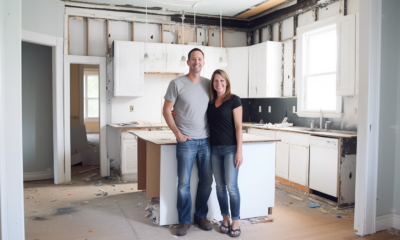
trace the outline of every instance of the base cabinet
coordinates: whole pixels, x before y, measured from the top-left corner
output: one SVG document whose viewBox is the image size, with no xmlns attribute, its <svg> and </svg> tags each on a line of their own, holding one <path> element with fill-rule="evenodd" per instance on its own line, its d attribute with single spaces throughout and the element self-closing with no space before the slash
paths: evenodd
<svg viewBox="0 0 400 240">
<path fill-rule="evenodd" d="M 137 138 L 133 135 L 127 132 L 121 132 L 121 160 L 120 171 L 122 176 L 124 180 L 129 181 L 137 181 L 137 173 L 138 169 L 137 164 Z"/>
<path fill-rule="evenodd" d="M 284 179 L 289 179 L 289 143 L 277 142 L 276 147 L 276 176 L 280 177 Z"/>
<path fill-rule="evenodd" d="M 290 145 L 289 158 L 289 181 L 291 181 L 307 187 L 308 187 L 309 165 L 309 147 L 300 146 L 296 145 Z"/>
</svg>

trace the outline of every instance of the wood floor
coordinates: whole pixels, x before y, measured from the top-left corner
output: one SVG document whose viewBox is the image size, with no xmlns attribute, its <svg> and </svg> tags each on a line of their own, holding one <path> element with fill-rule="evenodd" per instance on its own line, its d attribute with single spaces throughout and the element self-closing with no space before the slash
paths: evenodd
<svg viewBox="0 0 400 240">
<path fill-rule="evenodd" d="M 73 170 L 72 184 L 54 186 L 51 181 L 24 182 L 26 240 L 51 240 L 55 239 L 59 240 L 84 239 L 99 240 L 116 239 L 120 240 L 131 239 L 174 239 L 176 228 L 167 226 L 160 227 L 152 223 L 150 219 L 145 218 L 146 213 L 145 208 L 148 202 L 143 192 L 137 191 L 136 183 L 127 183 L 104 179 L 99 176 L 93 176 L 93 173 L 99 173 L 99 169 L 78 173 L 87 169 L 87 167 L 81 167 Z M 237 239 L 266 239 L 270 240 L 277 239 L 336 239 L 351 240 L 356 239 L 379 240 L 400 239 L 396 232 L 390 232 L 386 231 L 362 238 L 354 234 L 353 225 L 354 218 L 352 210 L 340 211 L 332 209 L 326 206 L 320 209 L 308 208 L 310 201 L 306 198 L 300 201 L 291 197 L 284 191 L 276 189 L 276 198 L 273 213 L 269 218 L 273 218 L 274 222 L 253 224 L 247 220 L 241 220 L 242 235 Z M 216 224 L 212 231 L 203 231 L 192 225 L 187 234 L 181 239 L 231 239 L 226 235 L 220 234 Z M 108 192 L 107 196 L 96 196 L 103 191 Z M 343 218 L 336 218 L 339 213 Z M 89 176 L 91 180 L 85 181 Z M 94 186 L 100 183 L 102 186 Z"/>
</svg>

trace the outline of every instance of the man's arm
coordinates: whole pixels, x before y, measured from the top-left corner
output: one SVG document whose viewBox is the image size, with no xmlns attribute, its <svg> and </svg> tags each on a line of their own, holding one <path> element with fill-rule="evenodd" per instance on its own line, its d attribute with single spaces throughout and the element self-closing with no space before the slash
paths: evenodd
<svg viewBox="0 0 400 240">
<path fill-rule="evenodd" d="M 183 135 L 177 127 L 175 123 L 174 119 L 171 113 L 171 110 L 174 105 L 174 103 L 170 101 L 166 100 L 165 100 L 163 108 L 163 115 L 166 122 L 170 129 L 172 130 L 176 137 L 179 142 L 183 142 L 187 140 L 191 140 L 191 138 L 185 135 Z"/>
</svg>

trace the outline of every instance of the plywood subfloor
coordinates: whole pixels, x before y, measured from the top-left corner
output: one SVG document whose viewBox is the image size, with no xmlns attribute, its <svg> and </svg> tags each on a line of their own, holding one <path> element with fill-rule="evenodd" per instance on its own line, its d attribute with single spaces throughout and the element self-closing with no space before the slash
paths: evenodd
<svg viewBox="0 0 400 240">
<path fill-rule="evenodd" d="M 166 226 L 160 227 L 152 223 L 150 219 L 144 217 L 148 213 L 144 210 L 147 205 L 148 201 L 145 197 L 145 192 L 138 191 L 136 183 L 126 183 L 115 180 L 104 179 L 97 175 L 93 176 L 99 169 L 75 175 L 74 174 L 72 184 L 55 185 L 50 181 L 24 182 L 25 206 L 25 215 L 26 239 L 54 240 L 91 239 L 101 240 L 116 239 L 122 240 L 129 239 L 174 239 L 175 228 Z M 363 238 L 357 237 L 353 232 L 353 215 L 352 210 L 339 211 L 328 207 L 317 209 L 308 208 L 309 200 L 300 201 L 291 197 L 284 191 L 276 189 L 276 205 L 270 218 L 274 218 L 274 222 L 253 224 L 245 219 L 241 221 L 242 236 L 238 239 L 341 239 L 345 240 L 362 239 L 372 240 L 377 239 L 400 239 L 400 237 L 387 231 Z M 218 232 L 218 225 L 214 225 L 214 230 L 207 232 L 199 229 L 193 224 L 188 233 L 183 239 L 229 239 L 229 237 Z M 95 196 L 103 192 L 108 192 L 107 196 Z M 337 218 L 337 214 L 341 214 L 343 218 Z M 93 186 L 101 182 L 102 186 Z M 89 176 L 91 180 L 85 181 Z"/>
</svg>

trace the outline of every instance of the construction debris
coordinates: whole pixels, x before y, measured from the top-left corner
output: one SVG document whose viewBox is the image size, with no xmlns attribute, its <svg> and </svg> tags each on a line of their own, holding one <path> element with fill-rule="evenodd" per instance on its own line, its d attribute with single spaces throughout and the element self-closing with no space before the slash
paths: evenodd
<svg viewBox="0 0 400 240">
<path fill-rule="evenodd" d="M 318 203 L 309 203 L 309 207 L 312 208 L 320 207 L 321 205 Z"/>
<path fill-rule="evenodd" d="M 294 195 L 288 195 L 291 197 L 295 199 L 300 201 L 304 201 L 304 199 L 296 196 Z"/>
<path fill-rule="evenodd" d="M 147 218 L 151 219 L 154 224 L 159 225 L 159 222 L 157 214 L 155 210 L 159 208 L 158 204 L 153 204 L 155 205 L 150 204 L 149 203 L 145 209 L 147 211 L 148 211 L 146 215 L 144 216 Z"/>
</svg>

